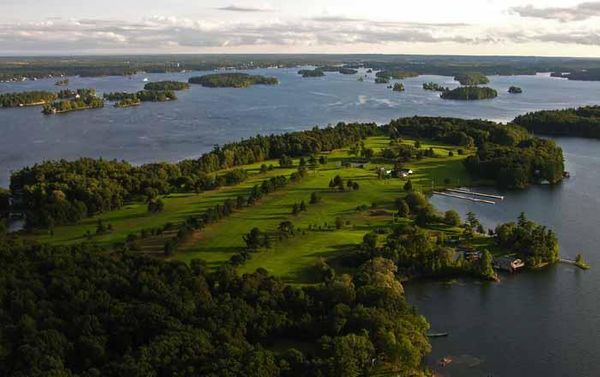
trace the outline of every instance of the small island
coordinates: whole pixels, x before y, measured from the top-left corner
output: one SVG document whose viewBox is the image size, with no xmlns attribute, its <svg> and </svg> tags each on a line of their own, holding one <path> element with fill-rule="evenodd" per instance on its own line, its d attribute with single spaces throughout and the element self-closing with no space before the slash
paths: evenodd
<svg viewBox="0 0 600 377">
<path fill-rule="evenodd" d="M 488 87 L 465 86 L 463 87 L 459 87 L 452 90 L 446 91 L 441 93 L 440 97 L 444 99 L 455 100 L 479 100 L 496 98 L 498 94 L 496 90 Z"/>
<path fill-rule="evenodd" d="M 95 89 L 84 89 L 72 90 L 68 89 L 60 91 L 58 95 L 59 100 L 44 105 L 42 112 L 47 115 L 54 114 L 104 107 L 104 100 L 96 96 Z"/>
<path fill-rule="evenodd" d="M 185 82 L 174 81 L 170 81 L 165 81 L 152 82 L 145 84 L 144 89 L 151 91 L 174 91 L 185 90 L 190 88 L 190 84 Z"/>
<path fill-rule="evenodd" d="M 204 87 L 215 88 L 246 88 L 255 85 L 277 85 L 279 82 L 277 78 L 257 75 L 251 75 L 244 73 L 217 73 L 215 74 L 209 74 L 197 77 L 192 77 L 187 81 L 191 84 L 199 84 Z"/>
<path fill-rule="evenodd" d="M 403 84 L 401 83 L 395 83 L 392 89 L 393 91 L 397 92 L 401 92 L 405 91 L 405 88 Z"/>
<path fill-rule="evenodd" d="M 490 79 L 482 73 L 478 72 L 466 72 L 464 73 L 456 74 L 453 79 L 457 81 L 462 85 L 470 86 L 488 84 Z"/>
<path fill-rule="evenodd" d="M 303 75 L 301 76 L 305 78 L 316 77 L 321 77 L 325 75 L 323 70 L 321 69 L 316 69 L 312 70 L 300 70 L 299 69 L 298 74 Z"/>
<path fill-rule="evenodd" d="M 432 82 L 427 82 L 429 83 L 423 83 L 423 89 L 428 91 L 432 91 L 445 92 L 451 90 L 447 87 L 444 87 L 436 83 Z"/>
<path fill-rule="evenodd" d="M 378 84 L 388 84 L 390 81 L 390 79 L 386 77 L 376 77 L 375 79 L 375 83 Z"/>
<path fill-rule="evenodd" d="M 59 80 L 55 82 L 55 85 L 58 86 L 67 86 L 69 84 L 70 80 L 68 79 L 62 79 L 64 80 Z"/>
<path fill-rule="evenodd" d="M 522 93 L 522 89 L 519 87 L 514 86 L 510 86 L 510 88 L 508 90 L 509 93 L 514 94 L 520 94 Z"/>
<path fill-rule="evenodd" d="M 358 73 L 358 71 L 354 69 L 350 68 L 342 67 L 340 67 L 338 71 L 341 74 L 352 75 Z"/>
<path fill-rule="evenodd" d="M 104 98 L 109 101 L 116 101 L 114 107 L 123 108 L 130 107 L 139 105 L 143 102 L 164 102 L 178 99 L 172 90 L 159 91 L 157 90 L 143 90 L 133 93 L 123 92 L 105 93 Z"/>
<path fill-rule="evenodd" d="M 57 94 L 53 92 L 45 91 L 27 91 L 25 92 L 19 92 L 0 94 L 0 108 L 24 107 L 29 106 L 36 106 L 43 105 L 56 99 L 57 99 Z"/>
</svg>

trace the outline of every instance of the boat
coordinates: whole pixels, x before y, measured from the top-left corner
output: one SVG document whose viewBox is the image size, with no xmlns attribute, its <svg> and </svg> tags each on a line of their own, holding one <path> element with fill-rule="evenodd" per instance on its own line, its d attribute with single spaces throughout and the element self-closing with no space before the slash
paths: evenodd
<svg viewBox="0 0 600 377">
<path fill-rule="evenodd" d="M 439 360 L 438 364 L 443 367 L 444 367 L 452 363 L 453 360 L 450 357 L 446 356 Z"/>
<path fill-rule="evenodd" d="M 440 337 L 446 337 L 450 334 L 446 332 L 441 332 L 439 333 L 428 333 L 427 336 L 431 338 Z"/>
<path fill-rule="evenodd" d="M 143 82 L 147 82 L 150 80 L 148 78 L 144 78 L 143 81 Z"/>
</svg>

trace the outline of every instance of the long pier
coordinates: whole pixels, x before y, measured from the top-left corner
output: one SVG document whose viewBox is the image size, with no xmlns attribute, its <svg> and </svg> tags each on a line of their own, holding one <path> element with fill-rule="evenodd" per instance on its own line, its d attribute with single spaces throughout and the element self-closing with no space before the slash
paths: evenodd
<svg viewBox="0 0 600 377">
<path fill-rule="evenodd" d="M 476 198 L 474 197 L 469 197 L 451 193 L 445 192 L 434 191 L 433 193 L 439 195 L 455 198 L 466 200 L 479 203 L 482 203 L 494 205 L 496 204 L 496 202 L 489 200 Z"/>
<path fill-rule="evenodd" d="M 500 200 L 504 200 L 504 196 L 491 194 L 481 193 L 468 190 L 464 189 L 452 189 L 450 188 L 446 190 L 448 191 L 461 194 L 467 194 L 477 196 L 490 198 Z"/>
</svg>

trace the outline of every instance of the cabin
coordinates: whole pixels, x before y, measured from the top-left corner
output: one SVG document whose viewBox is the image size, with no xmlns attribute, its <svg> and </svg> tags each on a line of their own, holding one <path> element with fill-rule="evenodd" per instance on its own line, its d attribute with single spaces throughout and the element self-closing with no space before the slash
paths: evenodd
<svg viewBox="0 0 600 377">
<path fill-rule="evenodd" d="M 511 273 L 516 271 L 524 267 L 525 263 L 521 259 L 508 256 L 498 257 L 493 259 L 493 263 L 492 264 L 495 269 L 506 271 Z"/>
<path fill-rule="evenodd" d="M 478 250 L 472 248 L 460 247 L 456 249 L 458 253 L 463 256 L 464 259 L 468 261 L 473 262 L 477 261 L 481 259 L 482 253 Z"/>
</svg>

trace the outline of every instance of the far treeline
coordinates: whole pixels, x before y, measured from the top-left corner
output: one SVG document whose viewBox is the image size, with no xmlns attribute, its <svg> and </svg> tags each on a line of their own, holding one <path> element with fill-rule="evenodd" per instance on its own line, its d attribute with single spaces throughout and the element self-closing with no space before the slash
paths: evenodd
<svg viewBox="0 0 600 377">
<path fill-rule="evenodd" d="M 600 60 L 596 59 L 544 57 L 432 56 L 418 55 L 354 55 L 300 54 L 280 55 L 274 54 L 218 55 L 166 55 L 144 56 L 112 56 L 40 57 L 0 58 L 0 81 L 14 81 L 25 79 L 72 76 L 93 77 L 116 75 L 131 75 L 142 72 L 157 73 L 192 71 L 208 71 L 225 68 L 248 69 L 274 67 L 294 67 L 311 65 L 320 67 L 341 66 L 348 69 L 366 67 L 375 70 L 415 71 L 422 75 L 426 74 L 452 76 L 465 72 L 480 72 L 486 75 L 533 75 L 537 72 L 554 72 L 561 77 L 566 77 L 572 80 L 600 80 Z"/>
<path fill-rule="evenodd" d="M 216 88 L 228 87 L 235 88 L 246 88 L 255 85 L 276 85 L 279 83 L 277 78 L 257 75 L 251 75 L 244 73 L 216 73 L 197 77 L 192 77 L 187 81 L 191 84 L 199 84 L 205 87 Z"/>
<path fill-rule="evenodd" d="M 13 172 L 10 187 L 20 205 L 17 209 L 26 212 L 27 227 L 51 227 L 62 224 L 75 223 L 87 216 L 120 208 L 127 200 L 152 198 L 157 195 L 175 192 L 197 192 L 214 189 L 221 186 L 237 184 L 246 178 L 246 172 L 241 169 L 234 169 L 220 175 L 214 173 L 219 170 L 284 157 L 298 157 L 335 149 L 354 144 L 367 137 L 379 133 L 379 128 L 374 124 L 347 124 L 341 123 L 334 127 L 268 136 L 258 136 L 235 143 L 219 146 L 195 160 L 186 160 L 176 163 L 153 163 L 137 166 L 124 162 L 84 158 L 74 161 L 48 161 Z"/>
<path fill-rule="evenodd" d="M 478 120 L 468 120 L 453 118 L 415 117 L 395 120 L 383 127 L 394 137 L 400 137 L 406 135 L 418 138 L 423 138 L 466 147 L 478 147 L 475 156 L 469 156 L 465 161 L 465 166 L 469 172 L 483 178 L 494 180 L 500 188 L 524 188 L 531 184 L 545 181 L 556 183 L 562 180 L 564 172 L 564 161 L 562 150 L 554 141 L 536 138 L 532 138 L 525 129 L 517 125 L 509 124 L 505 125 L 488 121 Z"/>
<path fill-rule="evenodd" d="M 488 84 L 489 80 L 483 73 L 479 72 L 467 72 L 458 74 L 453 78 L 457 81 L 462 85 L 470 86 L 477 85 Z"/>
<path fill-rule="evenodd" d="M 574 108 L 559 110 L 551 110 L 528 113 L 517 117 L 513 122 L 522 126 L 534 133 L 557 136 L 573 136 L 591 138 L 600 138 L 600 106 L 585 106 L 587 107 Z"/>
</svg>

